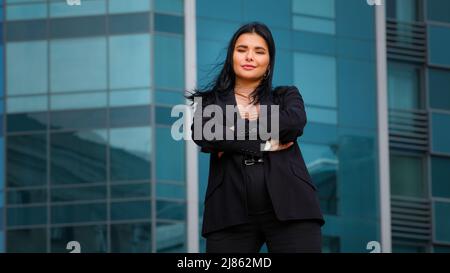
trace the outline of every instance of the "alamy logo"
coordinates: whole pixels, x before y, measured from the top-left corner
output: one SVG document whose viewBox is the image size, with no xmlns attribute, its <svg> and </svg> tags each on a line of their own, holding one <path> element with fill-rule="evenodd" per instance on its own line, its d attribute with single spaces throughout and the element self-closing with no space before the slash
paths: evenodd
<svg viewBox="0 0 450 273">
<path fill-rule="evenodd" d="M 67 5 L 72 6 L 76 5 L 77 6 L 81 5 L 81 0 L 66 0 Z"/>
<path fill-rule="evenodd" d="M 381 6 L 383 4 L 382 1 L 383 0 L 366 0 L 367 4 L 371 6 Z"/>
<path fill-rule="evenodd" d="M 371 241 L 367 243 L 366 249 L 369 250 L 373 250 L 369 252 L 372 253 L 381 253 L 381 246 L 380 242 L 376 241 Z"/>
<path fill-rule="evenodd" d="M 81 246 L 79 242 L 77 241 L 71 241 L 67 243 L 66 248 L 68 250 L 73 250 L 69 252 L 72 253 L 81 253 Z"/>
</svg>

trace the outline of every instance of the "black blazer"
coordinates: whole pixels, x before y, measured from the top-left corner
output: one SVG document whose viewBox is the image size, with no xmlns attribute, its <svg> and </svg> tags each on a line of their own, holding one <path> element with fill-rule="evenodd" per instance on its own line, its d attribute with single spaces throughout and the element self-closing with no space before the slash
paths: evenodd
<svg viewBox="0 0 450 273">
<path fill-rule="evenodd" d="M 260 99 L 260 105 L 266 105 L 270 109 L 271 105 L 280 105 L 279 117 L 279 138 L 283 144 L 294 140 L 294 145 L 282 151 L 270 152 L 261 152 L 261 144 L 266 142 L 259 138 L 255 140 L 213 140 L 209 141 L 203 138 L 199 140 L 193 139 L 196 144 L 200 146 L 202 152 L 211 153 L 210 160 L 208 184 L 205 197 L 202 232 L 202 236 L 206 237 L 208 233 L 230 226 L 248 222 L 244 177 L 244 166 L 243 161 L 244 155 L 251 155 L 262 156 L 264 160 L 263 167 L 268 189 L 276 215 L 279 220 L 302 219 L 317 219 L 322 225 L 325 223 L 321 212 L 317 195 L 317 188 L 312 182 L 296 139 L 303 134 L 303 129 L 307 121 L 303 100 L 296 86 L 284 86 L 275 88 L 271 94 Z M 203 99 L 202 108 L 210 104 L 215 104 L 222 108 L 225 114 L 225 105 L 236 105 L 235 94 L 231 91 L 222 98 L 215 92 Z M 194 114 L 194 121 L 191 128 L 193 133 L 196 122 L 202 121 L 201 128 L 210 118 L 195 119 L 199 114 L 199 107 Z M 268 114 L 269 126 L 271 118 L 278 118 Z M 218 159 L 218 151 L 225 153 Z M 248 127 L 246 132 L 234 132 L 235 136 L 239 133 L 248 133 Z M 224 132 L 229 129 L 224 126 Z"/>
</svg>

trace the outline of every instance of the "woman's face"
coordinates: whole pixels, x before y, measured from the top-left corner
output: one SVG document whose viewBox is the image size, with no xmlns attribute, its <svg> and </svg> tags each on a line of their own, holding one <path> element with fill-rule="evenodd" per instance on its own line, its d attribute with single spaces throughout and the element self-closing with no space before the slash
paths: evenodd
<svg viewBox="0 0 450 273">
<path fill-rule="evenodd" d="M 233 68 L 237 79 L 245 81 L 260 81 L 268 69 L 270 58 L 267 44 L 261 36 L 255 33 L 246 33 L 241 35 L 240 35 L 235 44 L 233 55 Z"/>
</svg>

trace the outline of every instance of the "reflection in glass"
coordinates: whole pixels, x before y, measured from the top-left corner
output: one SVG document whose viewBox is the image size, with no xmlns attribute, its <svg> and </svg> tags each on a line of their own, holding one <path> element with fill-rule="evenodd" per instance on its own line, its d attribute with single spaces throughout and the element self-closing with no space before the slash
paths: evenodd
<svg viewBox="0 0 450 273">
<path fill-rule="evenodd" d="M 107 252 L 107 238 L 106 227 L 103 225 L 94 225 L 96 226 L 91 226 L 59 227 L 51 229 L 51 253 L 67 253 L 71 251 L 66 249 L 67 243 L 71 241 L 76 241 L 80 243 L 81 250 L 80 248 L 81 253 Z"/>
<path fill-rule="evenodd" d="M 337 147 L 333 146 L 301 143 L 301 150 L 304 156 L 304 159 L 313 182 L 318 187 L 319 198 L 322 211 L 327 214 L 337 214 L 337 172 L 338 168 Z"/>
<path fill-rule="evenodd" d="M 111 252 L 134 253 L 147 253 L 151 252 L 151 223 L 130 223 L 128 224 L 117 224 L 111 225 Z"/>
<path fill-rule="evenodd" d="M 409 110 L 420 109 L 421 107 L 420 99 L 421 73 L 420 68 L 411 65 L 389 62 L 388 67 L 388 85 L 389 107 L 390 109 Z"/>
<path fill-rule="evenodd" d="M 150 161 L 152 149 L 151 144 L 151 131 L 150 127 L 138 127 L 134 128 L 120 128 L 110 129 L 110 153 L 111 175 L 111 181 L 130 180 L 145 180 L 150 179 Z"/>
<path fill-rule="evenodd" d="M 157 241 L 157 252 L 164 253 L 181 253 L 186 252 L 186 226 L 185 222 L 181 222 L 169 223 L 158 222 L 157 225 L 156 237 Z"/>
<path fill-rule="evenodd" d="M 390 171 L 391 195 L 396 195 L 422 198 L 426 197 L 426 182 L 424 178 L 425 170 L 424 171 L 425 166 L 423 157 L 417 156 L 411 156 L 396 154 L 391 154 L 390 159 Z"/>
<path fill-rule="evenodd" d="M 144 200 L 142 201 L 138 201 L 116 202 L 111 202 L 111 220 L 114 221 L 122 220 L 126 220 L 151 219 L 151 204 L 150 200 Z"/>
<path fill-rule="evenodd" d="M 35 229 L 31 229 L 9 230 L 6 233 L 6 251 L 9 253 L 46 253 L 46 239 L 47 237 L 45 228 L 37 228 Z"/>
<path fill-rule="evenodd" d="M 7 156 L 6 154 L 7 165 L 6 169 L 7 175 L 6 175 L 8 187 L 19 187 L 45 185 L 47 178 L 47 155 L 46 151 L 47 143 L 47 139 L 45 134 L 34 134 L 36 135 L 16 136 L 9 136 L 7 139 Z"/>
<path fill-rule="evenodd" d="M 51 135 L 50 147 L 51 159 L 51 184 L 71 184 L 97 182 L 104 182 L 106 179 L 106 130 L 94 130 L 92 131 L 83 131 L 64 133 L 55 133 Z"/>
</svg>

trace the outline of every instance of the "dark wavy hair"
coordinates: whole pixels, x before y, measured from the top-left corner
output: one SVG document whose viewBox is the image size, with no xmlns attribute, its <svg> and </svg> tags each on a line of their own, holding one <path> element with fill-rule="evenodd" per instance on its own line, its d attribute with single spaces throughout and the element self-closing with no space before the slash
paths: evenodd
<svg viewBox="0 0 450 273">
<path fill-rule="evenodd" d="M 272 89 L 272 82 L 275 59 L 275 44 L 271 32 L 267 26 L 260 22 L 251 22 L 241 26 L 234 34 L 229 42 L 225 61 L 217 65 L 222 67 L 220 72 L 213 81 L 209 82 L 203 89 L 194 89 L 189 95 L 185 95 L 185 97 L 193 102 L 195 97 L 205 97 L 217 91 L 220 97 L 228 94 L 228 92 L 233 92 L 236 76 L 233 69 L 233 56 L 235 44 L 240 35 L 247 33 L 255 33 L 262 37 L 266 42 L 268 47 L 270 59 L 269 64 L 269 71 L 267 76 L 263 78 L 258 86 L 251 94 L 252 103 L 257 104 L 262 97 L 269 95 Z"/>
</svg>

